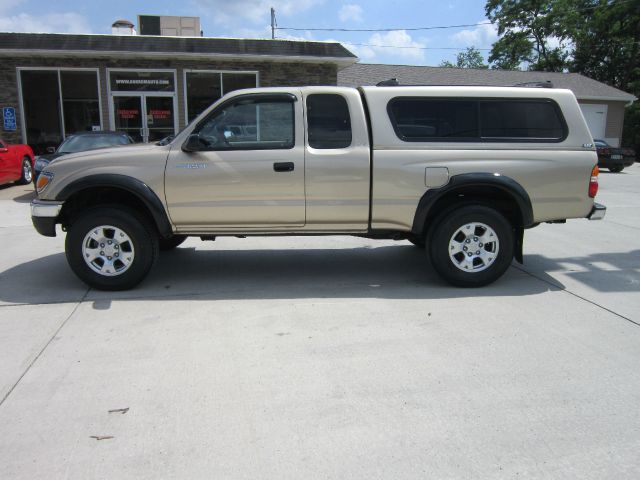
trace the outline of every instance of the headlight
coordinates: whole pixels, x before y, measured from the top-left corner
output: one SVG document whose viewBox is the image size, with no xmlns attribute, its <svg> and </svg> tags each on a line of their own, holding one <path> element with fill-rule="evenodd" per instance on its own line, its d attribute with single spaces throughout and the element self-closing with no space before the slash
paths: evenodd
<svg viewBox="0 0 640 480">
<path fill-rule="evenodd" d="M 39 157 L 36 157 L 35 166 L 35 170 L 40 171 L 44 170 L 44 169 L 50 162 L 50 160 Z"/>
<path fill-rule="evenodd" d="M 42 172 L 39 176 L 36 183 L 36 188 L 39 195 L 49 184 L 50 184 L 54 177 L 53 173 L 49 172 Z"/>
</svg>

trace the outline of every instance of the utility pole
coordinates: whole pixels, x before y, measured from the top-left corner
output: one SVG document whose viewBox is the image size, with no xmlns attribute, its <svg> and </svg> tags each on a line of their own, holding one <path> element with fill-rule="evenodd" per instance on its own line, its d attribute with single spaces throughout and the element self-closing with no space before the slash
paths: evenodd
<svg viewBox="0 0 640 480">
<path fill-rule="evenodd" d="M 276 17 L 275 19 L 275 10 L 272 6 L 270 10 L 271 14 L 271 25 L 272 39 L 275 39 Z"/>
</svg>

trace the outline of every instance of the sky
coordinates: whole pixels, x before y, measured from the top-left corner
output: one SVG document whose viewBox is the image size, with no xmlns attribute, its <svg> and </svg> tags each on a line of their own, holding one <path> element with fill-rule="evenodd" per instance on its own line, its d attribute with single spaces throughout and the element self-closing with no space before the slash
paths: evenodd
<svg viewBox="0 0 640 480">
<path fill-rule="evenodd" d="M 137 25 L 137 14 L 199 16 L 205 37 L 271 38 L 270 7 L 275 8 L 278 27 L 296 28 L 301 30 L 276 30 L 276 38 L 322 41 L 338 41 L 359 57 L 362 63 L 378 63 L 412 65 L 439 65 L 444 59 L 455 63 L 456 53 L 470 46 L 480 49 L 485 58 L 497 35 L 493 25 L 476 25 L 487 22 L 484 12 L 485 1 L 479 0 L 374 0 L 184 0 L 180 2 L 159 0 L 116 0 L 102 1 L 0 0 L 0 31 L 13 32 L 77 33 L 111 34 L 111 23 L 118 19 L 127 19 Z M 389 31 L 345 32 L 334 29 L 393 29 Z M 467 27 L 421 30 L 410 30 L 451 25 L 473 25 Z M 329 28 L 335 31 L 317 31 L 318 28 Z"/>
</svg>

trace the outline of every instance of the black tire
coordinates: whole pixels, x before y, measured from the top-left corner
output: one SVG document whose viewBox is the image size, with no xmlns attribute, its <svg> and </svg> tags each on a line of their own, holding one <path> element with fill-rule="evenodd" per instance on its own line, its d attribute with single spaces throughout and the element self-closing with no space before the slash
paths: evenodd
<svg viewBox="0 0 640 480">
<path fill-rule="evenodd" d="M 171 250 L 177 247 L 183 243 L 188 237 L 184 235 L 173 235 L 168 238 L 159 238 L 159 249 L 162 251 L 166 251 Z"/>
<path fill-rule="evenodd" d="M 139 284 L 146 276 L 158 257 L 158 238 L 154 228 L 144 215 L 135 211 L 125 211 L 114 206 L 106 206 L 88 209 L 69 226 L 65 242 L 66 257 L 71 268 L 77 276 L 91 287 L 102 290 L 127 290 Z M 83 248 L 98 250 L 100 246 L 104 249 L 106 242 L 102 245 L 87 237 L 92 231 L 106 240 L 115 238 L 115 229 L 119 229 L 125 240 L 117 246 L 108 246 L 96 260 L 90 264 L 84 257 Z M 128 266 L 121 260 L 113 260 L 113 272 L 102 274 L 93 269 L 105 267 L 108 254 L 118 257 L 117 251 L 112 248 L 118 248 L 123 260 L 127 251 L 134 254 Z M 122 273 L 116 273 L 119 268 Z"/>
<path fill-rule="evenodd" d="M 418 248 L 423 249 L 425 248 L 425 239 L 422 237 L 415 236 L 411 236 L 407 238 L 408 241 Z"/>
<path fill-rule="evenodd" d="M 609 167 L 610 172 L 615 173 L 619 173 L 624 170 L 624 166 L 616 166 L 614 167 Z"/>
<path fill-rule="evenodd" d="M 492 283 L 504 274 L 510 265 L 514 254 L 514 229 L 508 220 L 499 212 L 489 207 L 480 205 L 466 205 L 448 211 L 436 219 L 430 231 L 428 245 L 428 252 L 432 265 L 442 278 L 454 286 L 465 287 L 479 287 Z M 481 226 L 476 226 L 476 232 L 470 230 L 468 240 L 473 243 L 466 244 L 465 236 L 466 232 L 465 227 L 473 223 L 483 224 L 493 231 L 498 240 L 486 244 L 476 243 L 485 234 L 493 236 L 490 231 Z M 450 255 L 450 250 L 459 243 L 461 247 L 466 249 L 472 247 L 476 252 L 465 251 Z M 469 259 L 470 264 L 466 262 L 468 253 L 472 254 Z M 470 270 L 466 271 L 462 269 L 466 264 Z M 454 239 L 455 234 L 463 236 Z M 474 254 L 482 251 L 482 256 Z"/>
<path fill-rule="evenodd" d="M 16 183 L 19 185 L 25 185 L 33 181 L 33 165 L 29 157 L 24 157 L 22 161 L 21 170 L 21 177 Z"/>
</svg>

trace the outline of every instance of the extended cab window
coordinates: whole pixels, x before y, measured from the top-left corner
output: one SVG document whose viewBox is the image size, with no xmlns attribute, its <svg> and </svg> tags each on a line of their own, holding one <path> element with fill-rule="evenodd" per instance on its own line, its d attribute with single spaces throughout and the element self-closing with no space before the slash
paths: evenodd
<svg viewBox="0 0 640 480">
<path fill-rule="evenodd" d="M 555 104 L 550 101 L 540 100 L 488 100 L 480 102 L 480 115 L 481 135 L 482 139 L 493 140 L 504 139 L 511 141 L 519 139 L 530 140 L 561 141 L 565 136 L 564 123 Z"/>
<path fill-rule="evenodd" d="M 477 106 L 477 101 L 438 99 L 416 98 L 394 98 L 389 104 L 388 112 L 396 133 L 401 140 L 408 141 L 457 140 L 478 139 Z"/>
<path fill-rule="evenodd" d="M 352 134 L 350 118 L 348 106 L 345 98 L 340 95 L 334 94 L 312 94 L 307 97 L 306 104 L 307 108 L 308 134 L 309 147 L 319 149 L 337 149 L 349 147 L 352 142 Z"/>
<path fill-rule="evenodd" d="M 208 149 L 217 150 L 248 150 L 271 149 L 289 149 L 294 147 L 294 110 L 293 99 L 284 97 L 278 98 L 240 98 L 216 110 L 196 129 L 201 141 Z"/>
<path fill-rule="evenodd" d="M 459 141 L 494 142 L 559 142 L 566 138 L 567 128 L 559 108 L 555 102 L 545 99 L 483 99 L 469 98 L 455 99 L 398 97 L 391 100 L 388 105 L 388 113 L 396 134 L 401 140 L 409 142 L 442 141 L 454 142 Z"/>
</svg>

